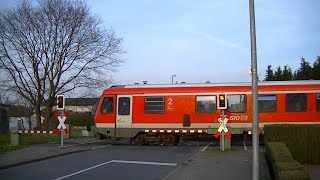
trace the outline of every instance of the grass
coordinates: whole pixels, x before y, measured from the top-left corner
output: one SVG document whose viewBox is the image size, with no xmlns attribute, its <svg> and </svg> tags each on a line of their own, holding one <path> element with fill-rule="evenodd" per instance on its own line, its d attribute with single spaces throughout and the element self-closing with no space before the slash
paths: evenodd
<svg viewBox="0 0 320 180">
<path fill-rule="evenodd" d="M 4 134 L 0 134 L 0 145 L 9 144 L 10 144 L 10 134 L 8 133 Z"/>
<path fill-rule="evenodd" d="M 23 145 L 28 145 L 44 143 L 55 142 L 60 140 L 60 135 L 52 134 L 48 135 L 38 134 L 23 134 L 21 135 L 20 144 Z"/>
<path fill-rule="evenodd" d="M 56 142 L 61 140 L 60 133 L 58 134 L 47 134 L 49 135 L 43 134 L 21 134 L 20 137 L 20 145 L 16 146 L 11 146 L 10 143 L 10 133 L 5 133 L 7 134 L 0 134 L 0 153 L 3 153 L 13 151 L 27 147 L 30 145 L 37 144 L 53 142 Z M 73 139 L 81 138 L 82 136 L 82 130 L 73 130 L 69 133 L 71 133 Z"/>
<path fill-rule="evenodd" d="M 20 145 L 15 146 L 11 146 L 10 143 L 10 134 L 8 133 L 6 134 L 0 134 L 0 153 L 3 153 L 13 151 L 24 148 L 28 147 L 29 145 L 43 143 L 53 142 L 61 140 L 59 135 L 51 135 L 33 134 L 24 134 L 20 135 Z"/>
</svg>

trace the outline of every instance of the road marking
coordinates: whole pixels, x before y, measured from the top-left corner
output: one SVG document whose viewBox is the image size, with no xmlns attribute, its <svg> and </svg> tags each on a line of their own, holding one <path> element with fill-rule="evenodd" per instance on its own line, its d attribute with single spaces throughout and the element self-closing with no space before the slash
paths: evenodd
<svg viewBox="0 0 320 180">
<path fill-rule="evenodd" d="M 102 145 L 104 146 L 99 146 L 91 148 L 92 150 L 104 147 L 106 147 L 106 145 Z"/>
<path fill-rule="evenodd" d="M 173 163 L 166 163 L 154 162 L 138 161 L 132 161 L 116 160 L 112 160 L 110 161 L 93 166 L 76 172 L 71 174 L 67 175 L 54 179 L 55 180 L 60 180 L 76 175 L 90 170 L 105 165 L 112 163 L 118 163 L 135 164 L 140 164 L 153 165 L 170 166 L 177 166 L 177 164 Z"/>
<path fill-rule="evenodd" d="M 207 146 L 209 146 L 213 143 L 210 143 L 201 150 L 204 151 L 209 147 Z"/>
<path fill-rule="evenodd" d="M 245 141 L 244 142 L 243 140 L 244 150 L 247 150 L 247 147 Z"/>
<path fill-rule="evenodd" d="M 132 161 L 116 160 L 112 160 L 112 162 L 119 163 L 135 164 L 139 164 L 154 165 L 169 166 L 177 166 L 177 164 L 175 163 L 165 163 L 153 162 L 137 161 Z"/>
<path fill-rule="evenodd" d="M 108 164 L 112 163 L 112 161 L 110 161 L 100 164 L 98 164 L 98 165 L 87 168 L 76 172 L 68 175 L 64 176 L 54 179 L 55 180 L 59 180 L 63 179 L 76 175 L 92 169 L 102 166 Z"/>
<path fill-rule="evenodd" d="M 101 140 L 97 140 L 99 141 L 94 141 L 90 142 L 80 143 L 69 145 L 63 146 L 66 147 L 70 147 L 78 145 L 89 144 L 103 141 Z"/>
</svg>

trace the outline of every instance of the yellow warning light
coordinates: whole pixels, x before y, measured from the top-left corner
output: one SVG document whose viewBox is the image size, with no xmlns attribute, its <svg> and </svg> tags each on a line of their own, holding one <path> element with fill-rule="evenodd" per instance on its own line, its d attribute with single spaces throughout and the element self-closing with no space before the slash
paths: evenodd
<svg viewBox="0 0 320 180">
<path fill-rule="evenodd" d="M 218 109 L 227 109 L 226 94 L 219 94 L 218 105 Z"/>
</svg>

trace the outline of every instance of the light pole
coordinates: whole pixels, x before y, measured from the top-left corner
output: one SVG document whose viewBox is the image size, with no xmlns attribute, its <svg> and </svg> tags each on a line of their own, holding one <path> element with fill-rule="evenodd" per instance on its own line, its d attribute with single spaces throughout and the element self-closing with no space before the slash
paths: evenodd
<svg viewBox="0 0 320 180">
<path fill-rule="evenodd" d="M 176 75 L 172 75 L 172 85 L 174 83 L 173 80 L 174 77 L 176 77 Z"/>
<path fill-rule="evenodd" d="M 256 38 L 255 17 L 254 4 L 254 0 L 249 0 L 250 23 L 250 28 L 251 50 L 251 65 L 252 87 L 252 127 L 253 131 L 252 140 L 253 158 L 252 169 L 252 179 L 254 180 L 258 180 L 259 178 L 259 140 L 258 129 L 259 125 L 258 114 L 258 91 L 257 60 Z"/>
</svg>

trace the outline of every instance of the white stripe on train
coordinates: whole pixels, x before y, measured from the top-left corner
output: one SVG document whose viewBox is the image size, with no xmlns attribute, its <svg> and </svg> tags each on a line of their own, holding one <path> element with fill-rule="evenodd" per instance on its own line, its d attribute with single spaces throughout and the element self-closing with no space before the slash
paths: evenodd
<svg viewBox="0 0 320 180">
<path fill-rule="evenodd" d="M 152 93 L 136 94 L 132 94 L 132 96 L 170 96 L 182 96 L 201 95 L 214 95 L 216 96 L 220 93 L 218 92 L 194 92 L 190 93 Z M 290 90 L 284 91 L 286 90 L 281 91 L 281 90 L 279 91 L 259 91 L 259 94 L 280 94 L 299 93 L 320 93 L 320 90 Z M 224 94 L 250 94 L 253 92 L 249 91 L 232 91 L 228 92 L 224 92 Z"/>
<path fill-rule="evenodd" d="M 130 128 L 151 129 L 206 129 L 219 128 L 220 124 L 218 123 L 191 123 L 191 127 L 184 127 L 182 123 L 162 123 L 164 124 L 158 123 L 133 123 L 132 122 L 131 127 L 117 127 L 120 128 Z M 259 128 L 263 128 L 265 125 L 276 124 L 320 124 L 320 122 L 276 122 L 278 123 L 273 122 L 269 122 L 267 123 L 259 123 Z M 252 128 L 252 124 L 253 123 L 250 122 L 246 123 L 228 123 L 227 126 L 233 128 L 248 128 L 248 129 Z M 113 123 L 96 123 L 96 127 L 99 128 L 115 128 L 115 124 Z"/>
<path fill-rule="evenodd" d="M 124 86 L 124 88 L 160 88 L 179 87 L 209 87 L 238 86 L 244 86 L 246 87 L 251 86 L 251 82 L 232 82 L 228 83 L 195 83 L 167 84 L 138 84 L 140 85 L 134 84 Z M 259 86 L 263 86 L 282 85 L 316 85 L 320 84 L 320 81 L 316 80 L 301 80 L 297 81 L 264 81 L 258 82 Z"/>
</svg>

